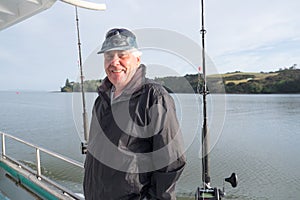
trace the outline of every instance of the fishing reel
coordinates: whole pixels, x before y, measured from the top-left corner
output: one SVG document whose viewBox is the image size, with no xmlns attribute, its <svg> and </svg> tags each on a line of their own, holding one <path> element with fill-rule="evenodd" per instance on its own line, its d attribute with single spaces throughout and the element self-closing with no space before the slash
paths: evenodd
<svg viewBox="0 0 300 200">
<path fill-rule="evenodd" d="M 195 195 L 195 200 L 221 200 L 221 198 L 225 197 L 224 181 L 223 184 L 223 190 L 221 190 L 217 188 L 212 188 L 208 185 L 206 183 L 204 188 L 200 188 L 198 187 L 196 192 Z M 229 177 L 223 180 L 231 184 L 231 185 L 234 189 L 237 185 L 238 183 L 237 175 L 235 173 L 231 173 L 233 174 Z"/>
<path fill-rule="evenodd" d="M 220 198 L 224 196 L 221 190 L 216 188 L 212 188 L 208 189 L 200 188 L 198 186 L 195 196 L 195 200 L 220 200 L 222 199 Z"/>
<path fill-rule="evenodd" d="M 86 154 L 87 152 L 87 143 L 81 142 L 81 152 L 82 154 Z"/>
</svg>

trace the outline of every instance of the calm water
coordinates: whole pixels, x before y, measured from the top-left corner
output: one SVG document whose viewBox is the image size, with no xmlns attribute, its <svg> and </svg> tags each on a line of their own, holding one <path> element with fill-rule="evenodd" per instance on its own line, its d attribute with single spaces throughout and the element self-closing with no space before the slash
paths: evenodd
<svg viewBox="0 0 300 200">
<path fill-rule="evenodd" d="M 227 177 L 233 172 L 237 173 L 239 178 L 239 184 L 237 188 L 232 189 L 229 185 L 225 184 L 227 199 L 252 200 L 299 199 L 300 193 L 300 122 L 300 95 L 229 95 L 225 96 L 217 95 L 211 95 L 208 99 L 209 127 L 211 134 L 211 148 L 210 159 L 212 186 L 221 188 L 223 184 L 223 178 Z M 80 141 L 81 123 L 80 119 L 81 113 L 79 100 L 80 96 L 76 94 L 35 92 L 0 92 L 0 130 L 6 133 L 17 136 L 38 145 L 80 161 L 85 159 L 80 153 Z M 199 134 L 202 124 L 201 109 L 201 99 L 193 95 L 180 95 L 175 96 L 179 118 L 184 136 L 188 163 L 183 175 L 178 184 L 177 188 L 179 196 L 193 197 L 196 187 L 201 185 L 201 160 L 199 156 Z M 42 163 L 45 173 L 76 192 L 81 192 L 82 170 L 69 166 L 42 155 Z M 17 148 L 8 141 L 8 153 L 27 163 L 34 163 L 34 151 L 21 146 Z M 87 99 L 89 111 L 95 95 L 88 93 Z M 27 154 L 17 155 L 20 150 Z"/>
</svg>

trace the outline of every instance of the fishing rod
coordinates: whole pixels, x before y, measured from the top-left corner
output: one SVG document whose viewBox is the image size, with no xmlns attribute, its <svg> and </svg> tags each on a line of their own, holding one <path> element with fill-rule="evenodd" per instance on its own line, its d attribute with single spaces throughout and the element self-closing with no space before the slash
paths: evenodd
<svg viewBox="0 0 300 200">
<path fill-rule="evenodd" d="M 85 154 L 86 150 L 87 143 L 88 139 L 88 122 L 86 109 L 86 105 L 84 87 L 84 79 L 82 63 L 81 46 L 79 28 L 79 24 L 78 11 L 77 6 L 75 6 L 76 20 L 77 37 L 78 45 L 78 55 L 79 59 L 80 77 L 80 84 L 82 100 L 82 105 L 83 111 L 82 115 L 83 117 L 83 121 L 84 139 L 85 141 L 81 143 L 81 146 L 82 154 Z"/>
<path fill-rule="evenodd" d="M 210 183 L 211 181 L 210 173 L 209 147 L 209 132 L 208 127 L 207 104 L 207 96 L 209 93 L 207 85 L 206 72 L 205 48 L 205 36 L 206 32 L 205 28 L 204 11 L 204 0 L 201 0 L 201 27 L 200 34 L 201 32 L 202 55 L 202 72 L 203 70 L 202 79 L 203 82 L 202 87 L 202 92 L 199 87 L 200 83 L 200 73 L 199 71 L 198 93 L 202 94 L 203 102 L 203 123 L 201 136 L 202 146 L 202 188 L 198 187 L 195 196 L 195 200 L 221 200 L 225 195 L 224 183 L 223 186 L 223 190 L 216 188 L 211 187 Z M 237 177 L 235 173 L 233 173 L 229 178 L 225 178 L 225 181 L 230 183 L 233 187 L 237 187 Z"/>
<path fill-rule="evenodd" d="M 77 35 L 79 64 L 80 72 L 80 83 L 82 102 L 83 113 L 82 114 L 83 118 L 83 122 L 84 140 L 81 144 L 81 148 L 82 154 L 86 154 L 87 148 L 87 144 L 89 132 L 88 127 L 88 119 L 86 109 L 86 104 L 84 88 L 84 79 L 82 63 L 81 45 L 79 27 L 79 22 L 78 11 L 77 6 L 93 10 L 105 10 L 106 8 L 105 4 L 98 4 L 90 2 L 81 1 L 77 0 L 61 0 L 63 1 L 70 4 L 75 5 L 76 25 Z"/>
</svg>

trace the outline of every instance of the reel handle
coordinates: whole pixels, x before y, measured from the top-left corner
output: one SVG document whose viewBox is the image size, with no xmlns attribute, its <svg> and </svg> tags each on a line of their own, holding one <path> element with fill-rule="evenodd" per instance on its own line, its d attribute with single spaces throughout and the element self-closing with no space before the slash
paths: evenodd
<svg viewBox="0 0 300 200">
<path fill-rule="evenodd" d="M 230 177 L 226 178 L 225 179 L 226 182 L 230 183 L 233 188 L 235 188 L 236 187 L 238 183 L 238 179 L 236 174 L 234 173 L 232 173 Z"/>
</svg>

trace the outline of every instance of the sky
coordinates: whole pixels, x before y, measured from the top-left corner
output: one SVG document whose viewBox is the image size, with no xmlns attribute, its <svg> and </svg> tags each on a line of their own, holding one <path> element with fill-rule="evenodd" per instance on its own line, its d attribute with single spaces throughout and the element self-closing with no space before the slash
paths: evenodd
<svg viewBox="0 0 300 200">
<path fill-rule="evenodd" d="M 148 67 L 149 76 L 178 75 L 193 74 L 197 73 L 198 66 L 201 66 L 200 1 L 192 0 L 185 1 L 181 0 L 89 0 L 98 3 L 106 3 L 107 11 L 94 11 L 78 8 L 80 35 L 84 71 L 86 79 L 104 78 L 102 55 L 95 54 L 101 46 L 105 34 L 110 28 L 119 27 L 125 27 L 137 32 L 138 42 L 143 51 L 142 60 Z M 296 64 L 300 65 L 300 0 L 294 0 L 242 0 L 205 0 L 205 28 L 207 32 L 205 36 L 206 54 L 208 58 L 208 67 L 212 73 L 223 73 L 236 71 L 251 72 L 270 72 Z M 67 77 L 70 81 L 78 81 L 79 70 L 78 63 L 78 52 L 75 13 L 75 8 L 58 0 L 51 8 L 23 21 L 0 32 L 0 90 L 34 90 L 57 91 L 64 85 Z"/>
</svg>

